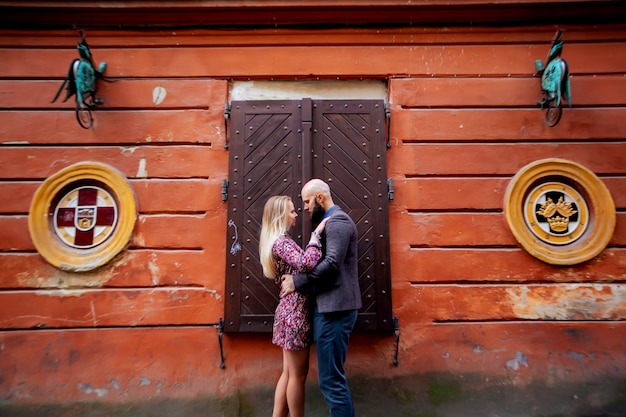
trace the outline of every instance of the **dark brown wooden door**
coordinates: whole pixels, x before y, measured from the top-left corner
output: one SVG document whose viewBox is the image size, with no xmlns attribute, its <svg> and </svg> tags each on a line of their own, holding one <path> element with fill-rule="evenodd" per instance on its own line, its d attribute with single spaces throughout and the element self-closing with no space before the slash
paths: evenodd
<svg viewBox="0 0 626 417">
<path fill-rule="evenodd" d="M 305 99 L 300 101 L 233 101 L 230 138 L 225 326 L 225 331 L 242 332 L 271 331 L 274 311 L 278 301 L 278 285 L 263 276 L 258 256 L 258 242 L 263 206 L 268 197 L 278 194 L 290 195 L 302 215 L 302 204 L 299 193 L 304 182 L 317 176 L 330 184 L 334 200 L 355 220 L 359 233 L 359 277 L 363 301 L 357 324 L 359 330 L 388 330 L 392 329 L 388 232 L 384 105 L 382 101 L 318 100 Z M 307 214 L 299 216 L 293 236 L 301 245 L 303 237 L 311 233 Z"/>
</svg>

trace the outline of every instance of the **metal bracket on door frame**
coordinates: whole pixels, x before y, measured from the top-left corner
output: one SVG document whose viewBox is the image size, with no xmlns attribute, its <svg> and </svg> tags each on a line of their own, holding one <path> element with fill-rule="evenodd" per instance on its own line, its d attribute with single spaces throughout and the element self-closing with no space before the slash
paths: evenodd
<svg viewBox="0 0 626 417">
<path fill-rule="evenodd" d="M 224 149 L 228 149 L 229 147 L 228 127 L 231 111 L 231 105 L 227 102 L 225 102 L 224 111 L 225 134 L 225 140 Z"/>
<path fill-rule="evenodd" d="M 221 194 L 222 196 L 222 202 L 226 202 L 228 199 L 228 193 L 229 181 L 226 179 L 222 180 Z"/>
</svg>

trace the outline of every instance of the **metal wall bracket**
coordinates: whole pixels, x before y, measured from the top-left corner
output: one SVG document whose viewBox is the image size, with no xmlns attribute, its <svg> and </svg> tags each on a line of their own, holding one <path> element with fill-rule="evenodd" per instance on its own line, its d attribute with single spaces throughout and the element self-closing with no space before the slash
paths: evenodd
<svg viewBox="0 0 626 417">
<path fill-rule="evenodd" d="M 396 316 L 394 316 L 393 321 L 396 344 L 395 355 L 393 363 L 394 366 L 398 366 L 399 364 L 398 358 L 399 348 L 400 335 L 399 326 L 399 318 Z"/>
<path fill-rule="evenodd" d="M 394 199 L 394 189 L 393 180 L 392 178 L 388 178 L 387 182 L 388 192 L 388 200 L 393 201 Z"/>
<path fill-rule="evenodd" d="M 223 346 L 222 341 L 223 337 L 224 323 L 223 319 L 220 317 L 218 324 L 218 339 L 220 350 L 220 357 L 221 359 L 220 368 L 223 369 L 225 368 L 225 364 L 223 350 Z"/>
</svg>

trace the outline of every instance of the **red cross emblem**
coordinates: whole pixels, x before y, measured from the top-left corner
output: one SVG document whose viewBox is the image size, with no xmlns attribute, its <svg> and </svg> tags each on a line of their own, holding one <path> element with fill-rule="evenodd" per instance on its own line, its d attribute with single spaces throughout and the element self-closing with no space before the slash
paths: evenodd
<svg viewBox="0 0 626 417">
<path fill-rule="evenodd" d="M 117 221 L 118 212 L 116 202 L 108 192 L 102 188 L 95 186 L 84 186 L 71 191 L 60 200 L 55 209 L 54 216 L 54 229 L 63 242 L 73 247 L 84 249 L 99 245 L 111 236 Z"/>
</svg>

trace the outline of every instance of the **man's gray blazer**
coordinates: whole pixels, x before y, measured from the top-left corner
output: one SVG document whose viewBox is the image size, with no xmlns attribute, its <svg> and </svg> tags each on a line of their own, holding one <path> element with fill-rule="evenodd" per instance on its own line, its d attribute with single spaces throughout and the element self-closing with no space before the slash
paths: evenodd
<svg viewBox="0 0 626 417">
<path fill-rule="evenodd" d="M 295 274 L 293 278 L 295 287 L 298 292 L 311 294 L 315 299 L 319 313 L 324 313 L 349 310 L 358 310 L 362 305 L 361 294 L 358 279 L 358 260 L 357 245 L 358 235 L 356 227 L 349 215 L 342 210 L 339 206 L 335 206 L 330 212 L 329 219 L 322 234 L 322 259 L 313 270 L 308 273 Z"/>
</svg>

